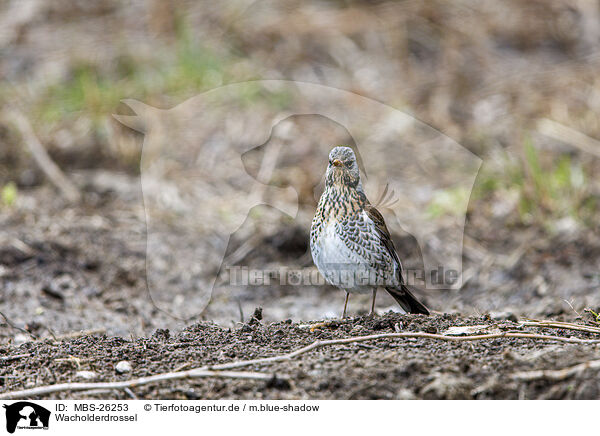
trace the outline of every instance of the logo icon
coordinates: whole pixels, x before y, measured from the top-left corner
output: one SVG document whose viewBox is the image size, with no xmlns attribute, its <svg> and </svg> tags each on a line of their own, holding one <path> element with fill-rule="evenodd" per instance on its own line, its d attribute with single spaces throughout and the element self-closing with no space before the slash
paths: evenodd
<svg viewBox="0 0 600 436">
<path fill-rule="evenodd" d="M 463 234 L 470 194 L 482 160 L 471 152 L 440 132 L 402 111 L 355 93 L 312 83 L 280 80 L 261 80 L 229 84 L 200 94 L 165 111 L 134 100 L 123 100 L 136 115 L 114 115 L 118 121 L 145 134 L 140 166 L 146 225 L 146 272 L 149 294 L 157 308 L 178 318 L 188 320 L 200 315 L 212 300 L 229 300 L 229 296 L 212 292 L 230 292 L 224 287 L 217 291 L 219 273 L 236 263 L 226 258 L 231 236 L 244 228 L 267 229 L 277 226 L 283 215 L 289 221 L 297 219 L 301 195 L 307 199 L 312 185 L 314 197 L 318 201 L 317 188 L 323 185 L 324 168 L 310 168 L 307 164 L 301 165 L 308 155 L 315 155 L 315 162 L 326 163 L 328 154 L 333 144 L 353 144 L 361 174 L 364 191 L 374 199 L 380 191 L 386 213 L 395 219 L 386 220 L 393 233 L 414 237 L 423 265 L 423 274 L 415 274 L 414 281 L 428 289 L 461 289 Z M 312 116 L 314 129 L 325 120 L 331 128 L 323 130 L 323 137 L 312 137 L 313 130 L 295 130 L 294 120 Z M 400 201 L 386 198 L 388 193 L 399 193 Z M 333 142 L 332 130 L 345 132 Z M 253 159 L 258 164 L 250 170 Z"/>
<path fill-rule="evenodd" d="M 9 433 L 14 433 L 17 428 L 22 429 L 48 429 L 51 412 L 45 408 L 34 403 L 25 401 L 21 401 L 8 405 L 4 405 L 6 417 L 6 428 Z"/>
</svg>

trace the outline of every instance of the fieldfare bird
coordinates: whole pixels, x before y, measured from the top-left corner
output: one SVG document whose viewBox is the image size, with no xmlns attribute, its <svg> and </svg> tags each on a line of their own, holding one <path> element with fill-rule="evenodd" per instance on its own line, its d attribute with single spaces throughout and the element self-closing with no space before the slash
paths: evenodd
<svg viewBox="0 0 600 436">
<path fill-rule="evenodd" d="M 346 294 L 343 315 L 345 319 L 349 293 L 365 293 L 372 291 L 373 298 L 370 313 L 374 314 L 377 287 L 384 287 L 407 313 L 429 314 L 428 309 L 415 298 L 404 283 L 402 275 L 402 266 L 383 218 L 377 209 L 370 204 L 362 188 L 359 169 L 354 152 L 350 147 L 339 146 L 330 151 L 326 177 L 325 189 L 320 199 L 311 227 L 310 244 L 313 261 L 327 282 L 344 290 Z"/>
</svg>

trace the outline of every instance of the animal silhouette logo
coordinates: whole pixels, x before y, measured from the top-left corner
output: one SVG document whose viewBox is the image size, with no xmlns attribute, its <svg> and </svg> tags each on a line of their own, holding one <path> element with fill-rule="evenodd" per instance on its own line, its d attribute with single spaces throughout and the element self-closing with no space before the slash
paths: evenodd
<svg viewBox="0 0 600 436">
<path fill-rule="evenodd" d="M 22 401 L 8 405 L 4 404 L 6 419 L 6 428 L 9 433 L 14 433 L 17 428 L 22 429 L 48 429 L 51 412 L 45 408 L 32 402 Z"/>
<path fill-rule="evenodd" d="M 389 204 L 388 211 L 396 218 L 387 222 L 393 232 L 403 231 L 415 237 L 422 254 L 425 271 L 451 270 L 459 275 L 452 289 L 461 287 L 463 233 L 469 197 L 482 160 L 445 135 L 405 113 L 382 103 L 348 91 L 310 83 L 280 80 L 261 80 L 228 85 L 205 92 L 170 109 L 159 109 L 134 100 L 123 100 L 136 115 L 113 115 L 118 121 L 144 134 L 140 171 L 147 227 L 146 266 L 148 289 L 156 307 L 183 320 L 200 315 L 209 304 L 217 278 L 222 268 L 230 236 L 251 219 L 264 225 L 286 215 L 293 220 L 298 212 L 298 190 L 275 183 L 270 176 L 277 161 L 269 153 L 255 176 L 250 175 L 244 166 L 242 156 L 268 142 L 275 129 L 291 116 L 320 115 L 346 128 L 355 143 L 357 156 L 362 156 L 361 168 L 366 192 L 375 198 L 384 186 L 401 195 L 402 201 Z M 267 212 L 251 213 L 257 205 L 271 206 Z M 427 289 L 435 289 L 437 284 L 426 275 Z M 327 154 L 332 144 L 319 144 Z M 289 171 L 308 171 L 299 166 Z M 294 148 L 294 140 L 285 147 Z M 320 168 L 312 168 L 317 173 L 323 173 Z M 229 296 L 218 296 L 228 302 Z"/>
</svg>

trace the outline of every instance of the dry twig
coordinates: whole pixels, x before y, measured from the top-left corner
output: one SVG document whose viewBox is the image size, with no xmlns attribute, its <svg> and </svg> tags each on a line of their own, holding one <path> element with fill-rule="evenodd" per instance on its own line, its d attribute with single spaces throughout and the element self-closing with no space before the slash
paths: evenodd
<svg viewBox="0 0 600 436">
<path fill-rule="evenodd" d="M 28 119 L 20 110 L 14 108 L 7 111 L 6 116 L 12 121 L 19 131 L 22 137 L 24 143 L 29 150 L 38 165 L 52 183 L 59 189 L 66 199 L 72 202 L 78 202 L 81 198 L 81 193 L 76 187 L 63 173 L 50 157 L 35 133 Z"/>
<path fill-rule="evenodd" d="M 7 325 L 14 329 L 24 333 L 28 335 L 32 338 L 34 339 L 38 339 L 36 335 L 23 328 L 18 326 L 11 321 L 4 313 L 0 311 L 0 315 L 5 321 Z"/>
<path fill-rule="evenodd" d="M 259 380 L 271 380 L 274 376 L 270 374 L 251 372 L 215 371 L 205 370 L 201 368 L 186 371 L 165 373 L 126 381 L 112 382 L 82 383 L 65 383 L 45 386 L 0 394 L 0 399 L 11 399 L 37 397 L 65 391 L 90 391 L 90 393 L 99 390 L 126 390 L 134 387 L 172 380 L 177 380 L 191 378 L 214 377 Z"/>
<path fill-rule="evenodd" d="M 540 370 L 520 372 L 513 375 L 513 378 L 518 381 L 531 381 L 545 379 L 555 381 L 560 381 L 583 372 L 588 369 L 600 369 L 600 360 L 595 360 L 586 362 L 570 367 L 557 370 Z"/>
<path fill-rule="evenodd" d="M 525 320 L 518 323 L 522 326 L 527 326 L 545 328 L 556 328 L 580 331 L 591 333 L 600 333 L 600 327 L 589 326 L 571 323 L 556 321 Z"/>
<path fill-rule="evenodd" d="M 0 357 L 0 361 L 8 361 L 17 360 L 21 358 L 31 357 L 30 356 L 30 354 L 17 354 L 19 355 L 4 356 Z"/>
<path fill-rule="evenodd" d="M 549 119 L 543 118 L 538 121 L 537 130 L 544 135 L 565 143 L 569 144 L 583 151 L 596 156 L 600 156 L 600 141 L 590 137 L 579 131 L 565 125 Z"/>
<path fill-rule="evenodd" d="M 95 329 L 79 331 L 69 333 L 61 335 L 57 335 L 53 336 L 53 340 L 58 341 L 68 339 L 75 339 L 83 336 L 87 336 L 99 334 L 105 334 L 107 330 L 102 328 L 100 329 Z"/>
</svg>

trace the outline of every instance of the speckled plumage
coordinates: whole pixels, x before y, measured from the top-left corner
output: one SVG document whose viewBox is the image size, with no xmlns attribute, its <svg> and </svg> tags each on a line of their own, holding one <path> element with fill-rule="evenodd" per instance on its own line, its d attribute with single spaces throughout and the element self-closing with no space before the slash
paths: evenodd
<svg viewBox="0 0 600 436">
<path fill-rule="evenodd" d="M 428 313 L 428 309 L 416 300 L 403 283 L 402 268 L 383 218 L 376 208 L 370 204 L 362 188 L 359 170 L 353 150 L 348 147 L 334 147 L 329 156 L 329 163 L 326 174 L 326 185 L 312 222 L 310 239 L 311 251 L 314 262 L 321 273 L 329 283 L 346 291 L 346 304 L 350 293 L 357 293 L 373 292 L 373 304 L 371 309 L 373 313 L 377 287 L 384 287 L 408 313 Z"/>
</svg>

